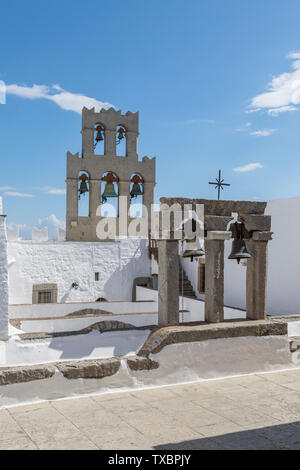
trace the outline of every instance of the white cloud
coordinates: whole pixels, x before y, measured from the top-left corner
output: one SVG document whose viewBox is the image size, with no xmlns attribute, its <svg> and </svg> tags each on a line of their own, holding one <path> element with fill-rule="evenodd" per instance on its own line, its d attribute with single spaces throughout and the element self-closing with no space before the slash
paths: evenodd
<svg viewBox="0 0 300 470">
<path fill-rule="evenodd" d="M 66 193 L 66 189 L 57 188 L 48 186 L 44 186 L 46 187 L 39 188 L 43 191 L 48 194 L 55 195 L 65 195 Z"/>
<path fill-rule="evenodd" d="M 253 112 L 261 110 L 266 110 L 271 116 L 278 116 L 279 113 L 290 111 L 297 111 L 297 107 L 300 103 L 300 51 L 294 51 L 287 55 L 287 58 L 294 61 L 291 63 L 292 71 L 283 73 L 274 77 L 268 85 L 268 90 L 264 93 L 262 93 L 254 97 L 251 101 L 248 112 Z"/>
<path fill-rule="evenodd" d="M 256 163 L 250 163 L 246 165 L 239 167 L 233 169 L 233 171 L 238 172 L 248 172 L 253 171 L 259 168 L 264 168 L 262 164 L 258 162 Z"/>
<path fill-rule="evenodd" d="M 0 186 L 0 191 L 7 191 L 14 190 L 14 188 L 9 186 L 2 186 L 1 188 Z"/>
<path fill-rule="evenodd" d="M 52 101 L 62 109 L 75 112 L 81 114 L 83 107 L 92 108 L 94 107 L 97 112 L 101 109 L 107 109 L 114 106 L 107 102 L 102 102 L 93 98 L 80 94 L 72 93 L 65 90 L 58 85 L 51 86 L 51 87 L 44 85 L 34 85 L 30 87 L 14 84 L 6 85 L 6 94 L 10 94 L 27 99 L 46 99 Z"/>
<path fill-rule="evenodd" d="M 32 198 L 36 196 L 32 194 L 23 193 L 14 191 L 13 191 L 5 191 L 4 194 L 6 196 L 17 197 L 28 198 Z"/>
<path fill-rule="evenodd" d="M 277 132 L 277 129 L 264 129 L 266 130 L 261 130 L 250 132 L 250 135 L 255 136 L 265 136 L 263 137 L 269 136 Z"/>
<path fill-rule="evenodd" d="M 243 132 L 247 130 L 248 128 L 252 126 L 252 123 L 251 122 L 247 122 L 242 126 L 244 127 L 238 128 L 237 127 L 236 132 Z"/>
</svg>

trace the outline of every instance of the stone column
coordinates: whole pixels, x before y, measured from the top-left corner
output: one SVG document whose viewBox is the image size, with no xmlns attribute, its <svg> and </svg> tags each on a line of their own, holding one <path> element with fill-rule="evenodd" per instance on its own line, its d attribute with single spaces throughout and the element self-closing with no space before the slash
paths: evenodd
<svg viewBox="0 0 300 470">
<path fill-rule="evenodd" d="M 138 157 L 138 148 L 137 144 L 138 134 L 137 132 L 129 131 L 127 131 L 126 136 L 126 156 L 135 156 L 137 159 Z"/>
<path fill-rule="evenodd" d="M 154 191 L 155 183 L 151 182 L 144 182 L 143 185 L 143 193 L 144 191 L 143 198 L 143 217 L 145 217 L 147 210 L 148 228 L 150 231 L 151 227 L 151 206 L 154 202 Z"/>
<path fill-rule="evenodd" d="M 224 322 L 224 241 L 231 238 L 231 232 L 227 231 L 208 231 L 205 241 L 205 265 L 206 263 L 205 272 L 205 321 L 209 323 Z"/>
<path fill-rule="evenodd" d="M 161 239 L 157 240 L 158 246 L 158 326 L 179 325 L 179 271 L 178 248 L 178 240 L 164 240 Z"/>
<path fill-rule="evenodd" d="M 72 220 L 73 219 L 77 220 L 78 216 L 78 179 L 76 178 L 73 179 L 69 178 L 66 180 L 67 186 L 67 217 Z"/>
<path fill-rule="evenodd" d="M 9 324 L 8 305 L 8 276 L 7 253 L 7 241 L 5 215 L 0 215 L 0 339 L 4 337 L 5 339 L 8 335 Z"/>
<path fill-rule="evenodd" d="M 104 152 L 105 155 L 115 156 L 116 154 L 116 130 L 110 130 L 106 129 L 105 132 Z"/>
<path fill-rule="evenodd" d="M 130 181 L 119 181 L 118 185 L 119 191 L 119 215 L 118 213 L 119 221 L 119 236 L 127 236 L 128 227 L 129 209 L 130 187 Z"/>
<path fill-rule="evenodd" d="M 246 317 L 250 320 L 255 320 L 266 319 L 267 311 L 267 262 L 268 240 L 271 240 L 272 232 L 253 232 L 253 238 L 247 241 L 247 248 L 252 257 L 247 260 L 246 289 Z"/>
<path fill-rule="evenodd" d="M 100 204 L 101 198 L 101 181 L 99 180 L 91 180 L 90 178 L 89 183 L 89 192 L 90 190 L 89 199 L 90 204 L 89 209 L 89 213 L 90 217 L 95 218 L 96 216 L 97 209 Z"/>
<path fill-rule="evenodd" d="M 84 156 L 88 154 L 94 154 L 94 135 L 95 133 L 93 128 L 84 128 L 86 129 L 82 129 L 81 134 L 82 132 L 82 155 Z"/>
</svg>

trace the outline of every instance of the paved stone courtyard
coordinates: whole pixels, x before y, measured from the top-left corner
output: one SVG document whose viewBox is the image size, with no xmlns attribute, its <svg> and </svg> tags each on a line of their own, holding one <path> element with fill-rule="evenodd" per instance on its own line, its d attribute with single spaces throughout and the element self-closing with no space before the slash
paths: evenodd
<svg viewBox="0 0 300 470">
<path fill-rule="evenodd" d="M 300 369 L 288 371 L 254 375 L 132 392 L 121 393 L 62 400 L 9 408 L 0 410 L 0 449 L 133 449 L 175 449 L 179 450 L 202 449 L 300 449 Z"/>
</svg>

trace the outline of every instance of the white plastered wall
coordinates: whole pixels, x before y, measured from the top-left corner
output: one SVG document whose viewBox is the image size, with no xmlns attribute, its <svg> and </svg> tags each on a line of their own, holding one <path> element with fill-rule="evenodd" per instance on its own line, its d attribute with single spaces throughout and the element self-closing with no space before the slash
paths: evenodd
<svg viewBox="0 0 300 470">
<path fill-rule="evenodd" d="M 133 281 L 135 277 L 150 276 L 150 262 L 148 256 L 147 239 L 125 239 L 114 242 L 72 242 L 52 241 L 46 242 L 20 241 L 8 242 L 9 283 L 9 304 L 32 304 L 32 288 L 34 284 L 56 283 L 58 287 L 58 302 L 95 302 L 100 296 L 110 300 L 131 300 Z M 78 283 L 78 289 L 71 288 L 74 281 Z M 95 281 L 95 272 L 99 272 L 99 281 Z"/>
</svg>

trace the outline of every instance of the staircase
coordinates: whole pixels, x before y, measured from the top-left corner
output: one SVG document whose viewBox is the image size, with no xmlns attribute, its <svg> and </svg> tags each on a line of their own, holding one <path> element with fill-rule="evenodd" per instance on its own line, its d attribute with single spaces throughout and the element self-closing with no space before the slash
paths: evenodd
<svg viewBox="0 0 300 470">
<path fill-rule="evenodd" d="M 197 299 L 197 298 L 194 291 L 192 286 L 187 276 L 183 270 L 181 266 L 179 266 L 179 295 L 182 295 L 182 280 L 183 282 L 183 296 L 186 297 L 190 298 Z M 183 280 L 182 278 L 183 276 Z"/>
</svg>

